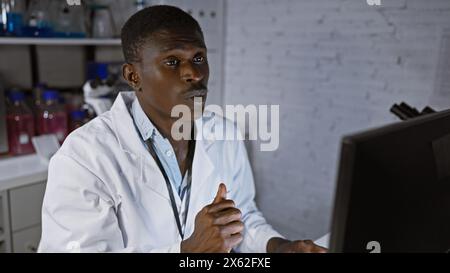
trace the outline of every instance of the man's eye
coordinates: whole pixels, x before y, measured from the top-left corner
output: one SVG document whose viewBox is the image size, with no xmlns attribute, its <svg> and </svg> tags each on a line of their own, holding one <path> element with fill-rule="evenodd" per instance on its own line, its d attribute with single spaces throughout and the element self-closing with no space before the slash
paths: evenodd
<svg viewBox="0 0 450 273">
<path fill-rule="evenodd" d="M 173 60 L 167 60 L 165 63 L 166 65 L 171 66 L 175 66 L 179 64 L 179 60 L 175 60 L 175 59 Z"/>
<path fill-rule="evenodd" d="M 205 57 L 201 56 L 198 56 L 193 59 L 195 63 L 201 63 L 205 62 Z"/>
</svg>

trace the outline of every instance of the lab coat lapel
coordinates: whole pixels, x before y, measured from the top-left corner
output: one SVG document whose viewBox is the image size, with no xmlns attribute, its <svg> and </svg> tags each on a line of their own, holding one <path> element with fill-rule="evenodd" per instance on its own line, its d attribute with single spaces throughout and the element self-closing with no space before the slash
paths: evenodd
<svg viewBox="0 0 450 273">
<path fill-rule="evenodd" d="M 215 165 L 209 153 L 211 146 L 215 144 L 213 139 L 208 140 L 200 137 L 197 132 L 196 139 L 196 145 L 193 163 L 192 168 L 192 177 L 191 192 L 189 208 L 186 222 L 185 239 L 192 234 L 194 227 L 195 217 L 198 211 L 199 206 L 199 202 L 204 199 L 203 192 L 203 187 L 207 187 L 207 184 L 216 183 L 216 181 L 213 181 L 215 170 Z M 201 126 L 204 125 L 200 122 L 196 122 L 196 126 Z M 202 127 L 204 128 L 208 126 Z"/>
<path fill-rule="evenodd" d="M 128 110 L 135 96 L 134 92 L 120 92 L 111 110 L 113 118 L 114 129 L 120 145 L 122 149 L 133 157 L 136 157 L 138 161 L 131 171 L 139 174 L 139 179 L 144 185 L 157 193 L 170 202 L 170 199 L 164 178 L 155 161 L 148 151 L 142 143 L 139 135 L 135 128 L 132 117 Z M 203 130 L 197 132 L 196 139 L 196 145 L 192 169 L 192 178 L 190 203 L 194 203 L 199 198 L 203 188 L 207 182 L 217 184 L 217 181 L 212 181 L 215 170 L 215 165 L 208 152 L 210 148 L 215 142 L 211 136 L 214 129 L 214 117 L 210 118 L 200 119 L 196 121 L 196 126 L 202 126 Z M 192 210 L 188 210 L 187 227 L 193 226 L 189 222 L 195 220 L 195 214 L 191 216 Z M 178 193 L 174 195 L 178 208 L 182 205 Z M 202 132 L 202 137 L 199 136 Z"/>
<path fill-rule="evenodd" d="M 201 140 L 197 141 L 192 169 L 192 177 L 191 194 L 191 198 L 195 198 L 195 195 L 198 191 L 198 189 L 202 188 L 203 184 L 208 181 L 215 168 L 213 163 L 208 153 L 208 149 L 212 144 L 208 141 Z"/>
<path fill-rule="evenodd" d="M 136 158 L 137 164 L 130 164 L 132 169 L 128 170 L 133 173 L 136 173 L 138 178 L 144 185 L 157 193 L 162 197 L 168 200 L 170 200 L 164 178 L 155 161 L 143 144 L 138 133 L 135 128 L 133 120 L 128 110 L 135 97 L 134 92 L 120 92 L 111 109 L 115 133 L 118 139 L 120 147 L 133 158 Z"/>
</svg>

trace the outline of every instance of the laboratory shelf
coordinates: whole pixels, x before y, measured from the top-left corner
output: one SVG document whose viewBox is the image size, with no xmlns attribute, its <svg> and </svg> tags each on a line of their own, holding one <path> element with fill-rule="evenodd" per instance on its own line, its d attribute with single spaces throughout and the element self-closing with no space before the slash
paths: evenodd
<svg viewBox="0 0 450 273">
<path fill-rule="evenodd" d="M 28 38 L 6 37 L 0 37 L 0 45 L 58 45 L 65 46 L 63 45 L 70 46 L 85 45 L 100 46 L 120 46 L 121 44 L 120 39 L 107 39 L 85 38 Z"/>
</svg>

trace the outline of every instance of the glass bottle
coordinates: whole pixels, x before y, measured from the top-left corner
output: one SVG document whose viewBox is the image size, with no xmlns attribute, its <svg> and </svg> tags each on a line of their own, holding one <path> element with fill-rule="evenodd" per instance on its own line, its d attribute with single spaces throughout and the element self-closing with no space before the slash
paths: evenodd
<svg viewBox="0 0 450 273">
<path fill-rule="evenodd" d="M 4 8 L 6 16 L 6 36 L 22 36 L 23 23 L 23 19 L 25 11 L 25 4 L 26 6 L 25 0 L 10 0 L 4 2 Z"/>
<path fill-rule="evenodd" d="M 55 10 L 54 17 L 54 35 L 58 37 L 81 38 L 86 37 L 85 22 L 85 16 L 84 12 L 83 7 L 72 6 L 70 7 L 64 2 L 57 2 L 51 7 Z"/>
<path fill-rule="evenodd" d="M 107 6 L 98 5 L 93 7 L 93 12 L 94 16 L 92 24 L 92 36 L 95 38 L 112 38 L 115 34 L 115 25 L 110 8 Z"/>
<path fill-rule="evenodd" d="M 34 153 L 34 148 L 31 140 L 35 133 L 34 120 L 32 112 L 30 108 L 26 105 L 25 100 L 25 96 L 23 92 L 17 91 L 11 91 L 9 98 L 11 103 L 8 108 L 7 115 L 7 131 L 8 135 L 9 151 L 11 155 L 20 155 Z"/>
<path fill-rule="evenodd" d="M 84 125 L 87 117 L 85 112 L 82 110 L 72 110 L 70 114 L 70 121 L 69 128 L 70 132 L 71 132 L 80 127 Z"/>
<path fill-rule="evenodd" d="M 24 35 L 31 37 L 52 37 L 52 32 L 51 17 L 49 12 L 50 4 L 49 0 L 31 0 L 31 1 L 28 7 L 27 14 L 26 25 L 24 29 Z"/>
<path fill-rule="evenodd" d="M 40 135 L 47 134 L 55 134 L 59 142 L 62 143 L 67 135 L 68 133 L 68 123 L 67 114 L 63 106 L 59 102 L 59 95 L 57 91 L 53 90 L 45 90 L 43 94 L 43 103 L 40 108 L 39 111 L 37 128 Z"/>
</svg>

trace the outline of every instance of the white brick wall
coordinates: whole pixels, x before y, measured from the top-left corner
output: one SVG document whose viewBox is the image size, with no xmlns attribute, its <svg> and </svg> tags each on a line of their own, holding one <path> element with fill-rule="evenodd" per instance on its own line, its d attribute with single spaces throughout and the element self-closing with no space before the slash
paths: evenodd
<svg viewBox="0 0 450 273">
<path fill-rule="evenodd" d="M 364 0 L 227 0 L 226 56 L 225 69 L 225 102 L 229 104 L 280 104 L 280 148 L 274 152 L 259 152 L 256 145 L 251 146 L 257 191 L 257 201 L 267 219 L 284 234 L 291 238 L 316 238 L 329 230 L 340 137 L 344 134 L 397 120 L 388 110 L 392 104 L 403 100 L 419 108 L 431 103 L 437 109 L 450 106 L 450 91 L 439 91 L 449 96 L 437 99 L 433 94 L 437 86 L 448 86 L 449 62 L 439 61 L 440 56 L 450 56 L 450 49 L 440 48 L 445 44 L 450 47 L 450 39 L 441 39 L 445 29 L 450 29 L 450 0 L 382 0 L 381 8 L 368 6 Z"/>
</svg>

